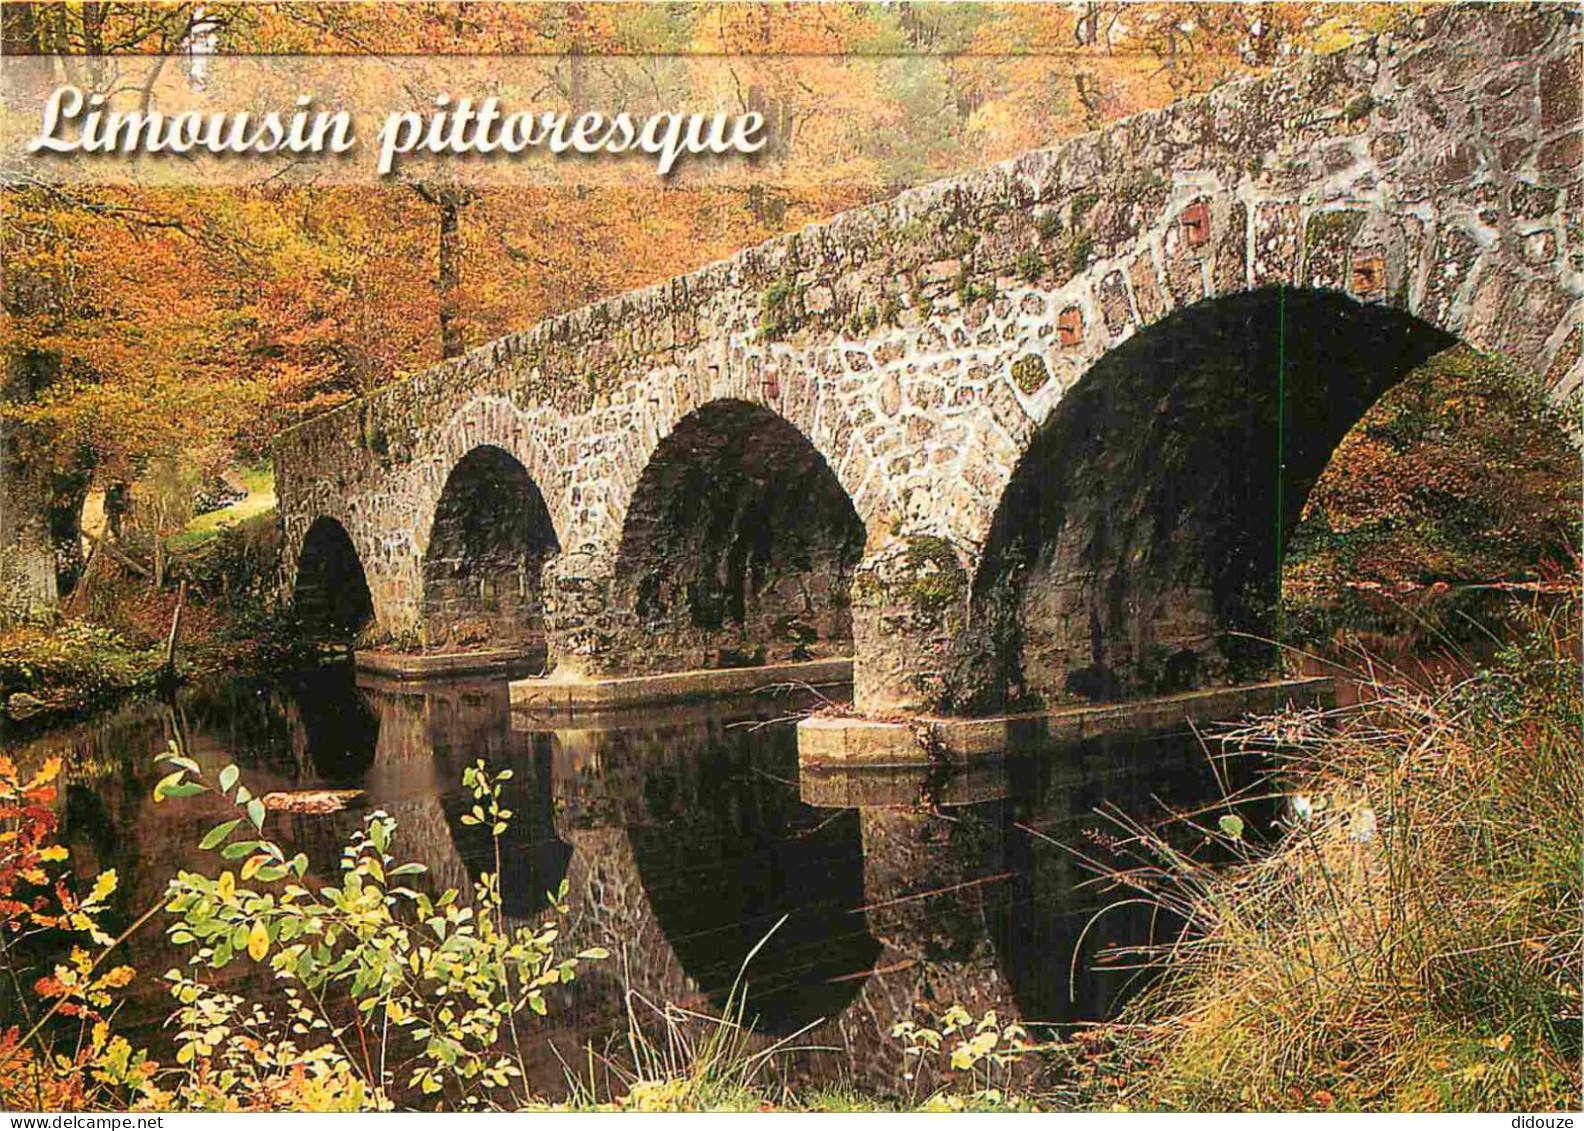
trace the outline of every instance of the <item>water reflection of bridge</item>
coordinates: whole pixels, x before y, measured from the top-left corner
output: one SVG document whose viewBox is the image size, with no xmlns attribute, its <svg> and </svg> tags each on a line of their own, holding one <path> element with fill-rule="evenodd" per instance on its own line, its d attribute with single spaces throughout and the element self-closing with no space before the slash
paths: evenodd
<svg viewBox="0 0 1584 1131">
<path fill-rule="evenodd" d="M 896 1069 L 890 1026 L 922 1002 L 1015 1013 L 1029 1020 L 1060 1021 L 1102 1016 L 1123 987 L 1122 975 L 1089 969 L 1100 946 L 1141 941 L 1152 927 L 1146 918 L 1104 917 L 1073 962 L 1082 927 L 1108 896 L 1077 894 L 1084 874 L 1073 856 L 1041 837 L 1072 841 L 1101 799 L 1126 806 L 1193 780 L 1203 757 L 1173 742 L 1114 742 L 1108 749 L 1078 746 L 1036 761 L 978 770 L 973 778 L 928 782 L 918 775 L 854 779 L 800 777 L 792 728 L 764 724 L 797 706 L 785 700 L 708 704 L 595 718 L 509 717 L 504 683 L 401 684 L 361 676 L 352 695 L 378 720 L 373 759 L 364 777 L 370 800 L 402 820 L 406 843 L 442 886 L 465 884 L 494 862 L 492 849 L 462 822 L 461 768 L 478 758 L 515 768 L 507 802 L 517 815 L 503 845 L 504 887 L 513 915 L 537 915 L 548 891 L 567 882 L 571 946 L 607 946 L 620 957 L 572 989 L 559 1015 L 578 1042 L 622 1026 L 624 985 L 649 1001 L 722 1011 L 745 957 L 762 942 L 747 970 L 747 1011 L 769 1035 L 817 1023 L 809 1042 L 844 1050 L 843 1061 L 861 1076 Z"/>
<path fill-rule="evenodd" d="M 436 888 L 466 888 L 496 862 L 493 844 L 460 820 L 471 804 L 461 784 L 463 767 L 478 759 L 515 770 L 505 801 L 515 813 L 498 860 L 509 914 L 530 921 L 546 911 L 545 893 L 567 883 L 569 947 L 607 946 L 617 959 L 591 965 L 553 1008 L 529 1066 L 552 1084 L 562 1073 L 549 1044 L 566 1054 L 626 1029 L 626 988 L 646 1000 L 720 1012 L 745 957 L 768 935 L 747 970 L 747 1009 L 769 1038 L 816 1022 L 805 1043 L 835 1048 L 844 1074 L 870 1080 L 893 1075 L 900 1061 L 889 1027 L 923 1001 L 1051 1021 L 1100 1017 L 1122 987 L 1121 975 L 1090 970 L 1101 945 L 1137 941 L 1151 928 L 1147 920 L 1106 915 L 1072 956 L 1086 920 L 1110 896 L 1077 891 L 1084 874 L 1071 855 L 1040 838 L 1083 844 L 1083 824 L 1102 799 L 1137 814 L 1152 811 L 1152 791 L 1192 801 L 1202 757 L 1181 744 L 1114 740 L 976 770 L 974 776 L 930 781 L 912 774 L 835 777 L 800 773 L 792 727 L 757 725 L 791 710 L 788 700 L 709 704 L 588 721 L 510 716 L 505 682 L 396 683 L 328 668 L 290 688 L 230 686 L 187 695 L 178 711 L 154 706 L 68 738 L 81 747 L 117 753 L 98 780 L 75 782 L 65 793 L 66 832 L 81 867 L 119 866 L 128 907 L 147 905 L 176 868 L 215 863 L 195 843 L 220 814 L 210 797 L 156 808 L 148 796 L 150 756 L 174 729 L 192 754 L 212 769 L 234 759 L 257 791 L 326 785 L 362 787 L 366 795 L 343 813 L 271 817 L 271 832 L 310 855 L 325 881 L 335 877 L 340 846 L 370 811 L 381 808 L 399 819 L 398 854 L 424 863 Z M 157 972 L 181 958 L 156 936 L 139 943 L 134 964 Z M 268 975 L 245 965 L 225 972 L 225 984 L 268 995 Z M 154 1026 L 169 1007 L 158 991 L 135 1012 Z"/>
</svg>

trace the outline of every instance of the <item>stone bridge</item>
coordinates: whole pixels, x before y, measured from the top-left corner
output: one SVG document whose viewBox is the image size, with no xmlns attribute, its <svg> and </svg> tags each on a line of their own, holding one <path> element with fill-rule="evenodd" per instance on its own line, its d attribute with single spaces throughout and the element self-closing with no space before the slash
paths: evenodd
<svg viewBox="0 0 1584 1131">
<path fill-rule="evenodd" d="M 489 344 L 285 433 L 275 450 L 287 569 L 305 615 L 412 647 L 545 641 L 556 678 L 572 680 L 853 655 L 859 707 L 977 713 L 1028 703 L 1121 698 L 1255 678 L 1269 669 L 1276 600 L 1282 543 L 1340 438 L 1384 391 L 1433 353 L 1461 340 L 1545 382 L 1559 401 L 1574 397 L 1581 381 L 1580 38 L 1577 16 L 1561 5 L 1439 8 L 1398 32 L 1292 65 L 771 241 L 685 277 L 589 306 Z"/>
</svg>

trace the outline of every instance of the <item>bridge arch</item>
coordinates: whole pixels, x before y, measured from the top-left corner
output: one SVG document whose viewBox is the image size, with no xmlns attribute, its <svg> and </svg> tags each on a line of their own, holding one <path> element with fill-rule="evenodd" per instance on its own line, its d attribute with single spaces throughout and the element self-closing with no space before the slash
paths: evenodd
<svg viewBox="0 0 1584 1131">
<path fill-rule="evenodd" d="M 865 527 L 845 488 L 816 446 L 793 423 L 760 403 L 723 397 L 689 412 L 656 444 L 628 500 L 613 569 L 613 603 L 619 617 L 642 636 L 650 667 L 716 667 L 850 654 L 852 637 L 850 585 L 866 541 Z"/>
<path fill-rule="evenodd" d="M 561 550 L 552 518 L 542 493 L 527 469 L 510 451 L 488 442 L 472 448 L 452 465 L 436 501 L 421 562 L 421 607 L 425 642 L 432 645 L 458 645 L 488 641 L 499 644 L 541 644 L 544 631 L 543 566 Z"/>
<path fill-rule="evenodd" d="M 1215 297 L 1179 310 L 1131 336 L 1099 359 L 1061 399 L 1034 433 L 1001 497 L 973 579 L 968 624 L 945 705 L 968 712 L 1074 700 L 1108 700 L 1265 678 L 1277 669 L 1281 559 L 1310 493 L 1345 435 L 1386 392 L 1458 337 L 1400 309 L 1317 288 L 1268 287 Z"/>
<path fill-rule="evenodd" d="M 293 585 L 293 606 L 305 630 L 316 636 L 351 640 L 376 622 L 375 608 L 361 556 L 345 526 L 333 517 L 321 515 L 312 522 L 303 538 Z"/>
</svg>

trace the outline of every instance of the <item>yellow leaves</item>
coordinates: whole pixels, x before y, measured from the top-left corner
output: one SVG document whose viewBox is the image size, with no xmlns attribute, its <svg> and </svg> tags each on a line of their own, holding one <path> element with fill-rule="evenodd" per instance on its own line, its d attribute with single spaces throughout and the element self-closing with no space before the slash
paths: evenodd
<svg viewBox="0 0 1584 1131">
<path fill-rule="evenodd" d="M 216 887 L 217 894 L 222 900 L 229 901 L 234 898 L 236 889 L 236 877 L 228 870 L 223 872 L 218 881 Z"/>
<path fill-rule="evenodd" d="M 123 988 L 131 983 L 135 977 L 135 968 L 129 965 L 123 965 L 112 968 L 96 982 L 96 987 L 101 987 L 107 989 L 116 989 Z"/>
<path fill-rule="evenodd" d="M 57 755 L 47 758 L 40 770 L 22 788 L 22 793 L 27 794 L 43 788 L 53 782 L 59 775 L 63 766 L 63 759 Z"/>
<path fill-rule="evenodd" d="M 101 873 L 96 877 L 89 895 L 85 903 L 85 907 L 101 905 L 105 903 L 118 887 L 118 878 L 117 871 L 112 868 Z"/>
<path fill-rule="evenodd" d="M 47 862 L 60 862 L 66 860 L 69 856 L 69 850 L 63 845 L 51 845 L 41 850 L 38 855 L 39 860 Z"/>
<path fill-rule="evenodd" d="M 992 1031 L 977 1033 L 970 1041 L 959 1043 L 952 1052 L 950 1061 L 952 1068 L 959 1070 L 971 1069 L 986 1055 L 994 1049 L 997 1043 L 998 1035 Z"/>
<path fill-rule="evenodd" d="M 254 922 L 248 934 L 248 954 L 255 961 L 261 961 L 268 952 L 270 941 L 268 931 L 262 920 Z"/>
</svg>

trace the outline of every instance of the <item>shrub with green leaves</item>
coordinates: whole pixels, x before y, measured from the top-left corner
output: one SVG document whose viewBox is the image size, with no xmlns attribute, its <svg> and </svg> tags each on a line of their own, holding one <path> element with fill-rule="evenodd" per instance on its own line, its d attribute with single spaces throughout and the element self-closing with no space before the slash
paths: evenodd
<svg viewBox="0 0 1584 1131">
<path fill-rule="evenodd" d="M 488 827 L 496 846 L 497 868 L 478 879 L 470 905 L 453 889 L 434 897 L 415 886 L 424 868 L 393 856 L 397 822 L 383 812 L 372 813 L 342 851 L 339 883 L 314 885 L 305 854 L 288 855 L 265 835 L 266 811 L 232 766 L 224 767 L 213 782 L 173 744 L 160 758 L 174 769 L 156 785 L 155 800 L 183 798 L 214 789 L 238 814 L 210 829 L 200 844 L 223 862 L 218 876 L 183 870 L 168 886 L 169 939 L 191 953 L 190 964 L 216 971 L 242 959 L 267 963 L 289 991 L 292 1033 L 323 1035 L 339 1054 L 327 1070 L 350 1072 L 376 1107 L 388 1106 L 399 1093 L 414 1090 L 446 1107 L 484 1107 L 527 1102 L 519 1019 L 523 1012 L 545 1014 L 547 989 L 573 980 L 582 961 L 607 957 L 598 947 L 565 957 L 557 953 L 555 917 L 566 912 L 564 883 L 540 926 L 513 925 L 507 921 L 499 884 L 499 839 L 513 813 L 501 805 L 501 785 L 513 771 L 490 772 L 482 762 L 468 768 L 463 778 L 475 801 L 464 822 Z M 175 991 L 189 1010 L 205 1000 L 208 989 L 173 972 Z M 189 1040 L 177 1056 L 196 1057 L 201 1049 Z M 224 1040 L 204 1037 L 210 1052 Z M 230 1030 L 224 1022 L 203 1031 Z"/>
</svg>

